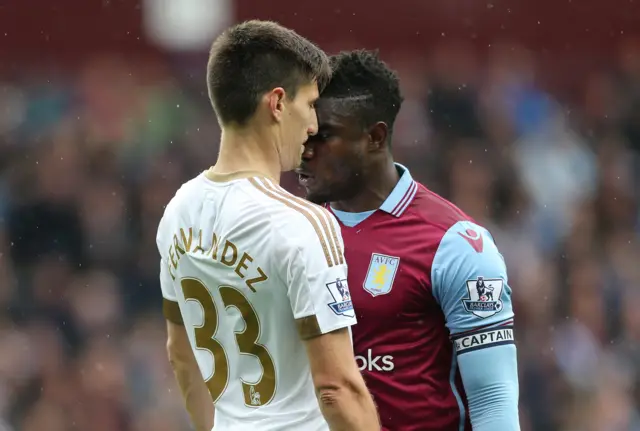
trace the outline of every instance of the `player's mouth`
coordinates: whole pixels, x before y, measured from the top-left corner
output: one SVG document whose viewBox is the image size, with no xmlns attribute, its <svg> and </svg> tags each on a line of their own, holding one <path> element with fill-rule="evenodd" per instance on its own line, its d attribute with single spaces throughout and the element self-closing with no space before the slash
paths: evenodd
<svg viewBox="0 0 640 431">
<path fill-rule="evenodd" d="M 309 188 L 314 181 L 314 177 L 309 173 L 300 169 L 296 169 L 296 172 L 298 176 L 298 181 L 300 185 L 306 188 Z"/>
</svg>

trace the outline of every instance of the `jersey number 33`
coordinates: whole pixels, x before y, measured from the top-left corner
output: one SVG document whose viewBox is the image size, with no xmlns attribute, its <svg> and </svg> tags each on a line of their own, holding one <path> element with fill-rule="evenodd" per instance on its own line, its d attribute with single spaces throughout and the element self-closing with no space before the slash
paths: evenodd
<svg viewBox="0 0 640 431">
<path fill-rule="evenodd" d="M 244 331 L 235 333 L 236 342 L 240 353 L 256 357 L 261 365 L 263 371 L 258 381 L 254 383 L 247 382 L 241 379 L 244 397 L 244 402 L 247 407 L 258 407 L 269 403 L 275 395 L 276 381 L 276 372 L 273 359 L 265 347 L 257 342 L 261 331 L 259 319 L 253 307 L 242 293 L 236 288 L 229 286 L 219 286 L 219 292 L 225 308 L 235 307 L 240 313 L 245 323 Z M 186 301 L 192 300 L 198 302 L 204 311 L 204 322 L 202 326 L 195 328 L 195 342 L 196 348 L 210 352 L 214 361 L 214 367 L 210 377 L 205 381 L 214 403 L 219 399 L 226 389 L 229 383 L 229 360 L 223 345 L 215 338 L 218 331 L 218 310 L 211 294 L 202 281 L 192 278 L 185 278 L 181 280 L 181 285 Z"/>
</svg>

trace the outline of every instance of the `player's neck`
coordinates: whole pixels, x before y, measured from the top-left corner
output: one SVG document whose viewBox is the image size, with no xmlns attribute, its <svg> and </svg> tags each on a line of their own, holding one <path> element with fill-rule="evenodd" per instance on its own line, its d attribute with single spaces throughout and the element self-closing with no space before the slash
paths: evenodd
<svg viewBox="0 0 640 431">
<path fill-rule="evenodd" d="M 400 176 L 392 160 L 379 169 L 372 170 L 375 174 L 368 178 L 365 186 L 361 192 L 352 199 L 331 202 L 331 207 L 337 210 L 346 212 L 357 213 L 375 210 L 379 208 L 392 192 L 399 180 Z"/>
<path fill-rule="evenodd" d="M 226 130 L 222 132 L 220 146 L 220 150 L 216 164 L 212 168 L 212 172 L 224 174 L 239 172 L 254 172 L 265 176 L 279 183 L 280 179 L 281 171 L 280 161 L 276 144 L 271 142 L 269 138 L 261 135 L 253 130 L 249 129 L 247 130 Z"/>
</svg>

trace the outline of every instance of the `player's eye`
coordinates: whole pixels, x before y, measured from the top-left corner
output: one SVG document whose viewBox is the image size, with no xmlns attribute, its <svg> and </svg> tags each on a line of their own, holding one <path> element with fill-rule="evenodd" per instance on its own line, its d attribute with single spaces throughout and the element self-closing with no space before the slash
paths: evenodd
<svg viewBox="0 0 640 431">
<path fill-rule="evenodd" d="M 331 138 L 331 134 L 328 132 L 319 132 L 318 135 L 317 135 L 320 141 L 326 141 L 330 139 Z"/>
</svg>

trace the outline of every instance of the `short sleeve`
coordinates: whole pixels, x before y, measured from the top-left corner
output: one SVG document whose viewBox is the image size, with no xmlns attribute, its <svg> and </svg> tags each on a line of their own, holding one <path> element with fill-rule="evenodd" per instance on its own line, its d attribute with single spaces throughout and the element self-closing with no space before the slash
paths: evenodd
<svg viewBox="0 0 640 431">
<path fill-rule="evenodd" d="M 282 246 L 287 247 L 282 252 L 284 258 L 280 265 L 282 277 L 287 286 L 287 291 L 292 311 L 297 323 L 301 338 L 308 339 L 342 328 L 349 327 L 357 323 L 347 280 L 347 267 L 344 257 L 344 246 L 337 221 L 326 210 L 322 210 L 323 219 L 318 219 L 316 225 L 309 223 L 301 224 L 298 235 L 292 240 L 282 242 Z"/>
<path fill-rule="evenodd" d="M 160 260 L 160 282 L 163 300 L 163 314 L 167 320 L 177 324 L 183 324 L 183 321 L 178 301 L 175 290 L 173 279 L 167 262 L 163 259 Z"/>
<path fill-rule="evenodd" d="M 511 291 L 508 281 L 506 266 L 502 256 L 488 231 L 477 224 L 467 221 L 457 223 L 448 230 L 443 237 L 434 258 L 432 269 L 432 291 L 445 316 L 446 322 L 458 354 L 489 347 L 514 343 L 513 328 L 514 313 L 512 308 Z"/>
<path fill-rule="evenodd" d="M 162 234 L 165 222 L 165 218 L 164 215 L 159 224 L 156 240 L 157 247 L 161 256 L 160 263 L 160 284 L 163 301 L 163 314 L 166 320 L 182 325 L 183 324 L 183 320 L 175 290 L 174 280 L 175 278 L 169 265 L 171 265 L 170 261 L 163 254 L 164 249 L 162 239 Z"/>
</svg>

